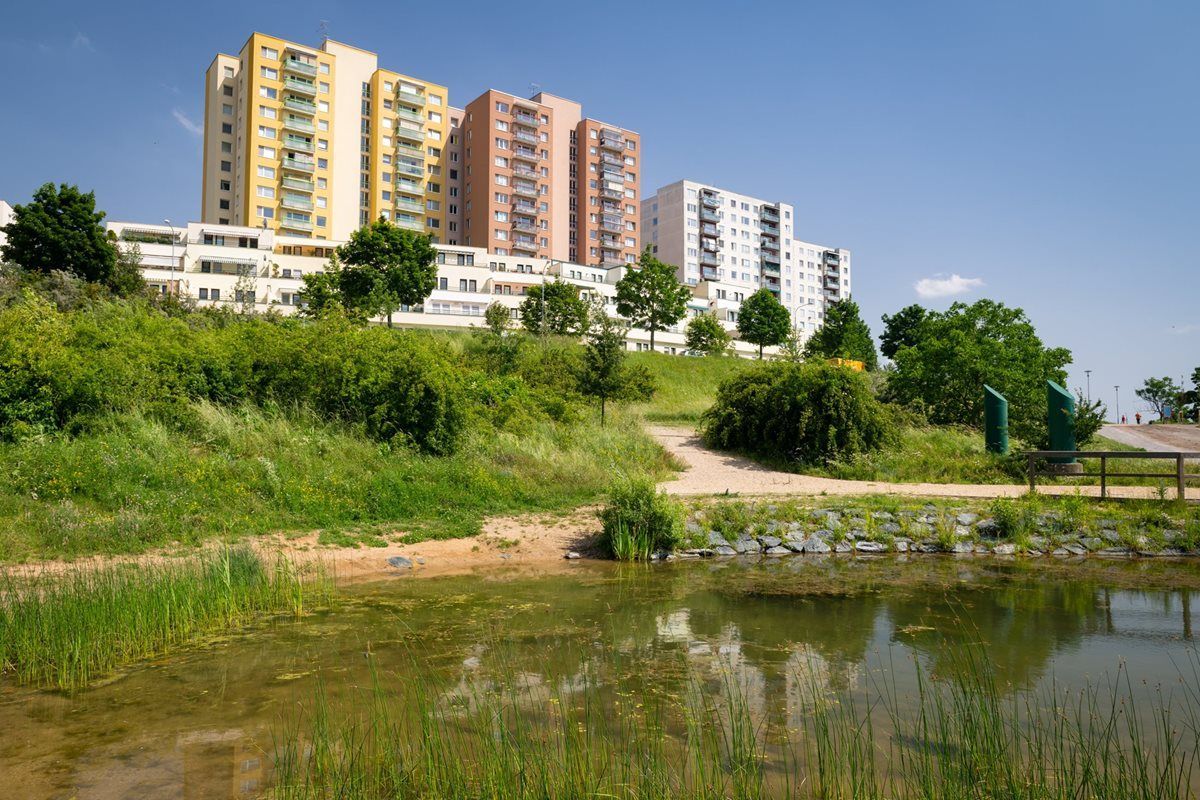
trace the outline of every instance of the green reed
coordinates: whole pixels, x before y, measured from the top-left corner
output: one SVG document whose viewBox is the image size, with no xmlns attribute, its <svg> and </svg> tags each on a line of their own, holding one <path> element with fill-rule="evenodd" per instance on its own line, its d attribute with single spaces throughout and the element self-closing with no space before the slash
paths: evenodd
<svg viewBox="0 0 1200 800">
<path fill-rule="evenodd" d="M 765 798 L 931 800 L 1070 800 L 1090 798 L 1156 800 L 1192 797 L 1197 773 L 1197 699 L 1194 691 L 1152 695 L 1150 714 L 1138 712 L 1133 684 L 1122 669 L 1112 683 L 1075 690 L 1011 691 L 997 682 L 981 652 L 965 654 L 953 678 L 935 679 L 918 670 L 915 696 L 877 678 L 864 693 L 833 690 L 811 677 L 797 677 L 805 711 L 799 728 L 768 723 L 732 677 L 693 676 L 685 695 L 667 700 L 647 692 L 618 702 L 598 686 L 548 682 L 533 692 L 512 675 L 443 693 L 419 679 L 393 694 L 376 684 L 359 692 L 349 712 L 335 721 L 334 706 L 321 686 L 307 709 L 288 721 L 277 741 L 273 795 L 277 800 L 449 800 L 591 798 L 716 800 Z"/>
<path fill-rule="evenodd" d="M 22 683 L 73 691 L 119 668 L 198 639 L 237 628 L 269 614 L 300 615 L 308 604 L 328 602 L 332 595 L 332 582 L 320 572 L 308 580 L 283 558 L 269 565 L 250 548 L 226 548 L 207 555 L 160 563 L 72 569 L 60 574 L 45 572 L 28 579 L 0 572 L 0 673 L 9 673 Z"/>
</svg>

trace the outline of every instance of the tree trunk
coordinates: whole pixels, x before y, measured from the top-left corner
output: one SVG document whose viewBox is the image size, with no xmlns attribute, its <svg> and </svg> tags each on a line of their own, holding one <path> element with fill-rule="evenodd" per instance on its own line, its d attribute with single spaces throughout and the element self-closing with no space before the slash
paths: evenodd
<svg viewBox="0 0 1200 800">
<path fill-rule="evenodd" d="M 762 361 L 763 355 L 763 345 L 759 343 L 758 350 L 758 359 Z"/>
<path fill-rule="evenodd" d="M 390 328 L 393 328 L 392 311 L 387 312 L 387 326 Z"/>
<path fill-rule="evenodd" d="M 650 334 L 650 350 L 653 352 L 655 348 L 655 329 L 652 325 L 649 330 Z"/>
</svg>

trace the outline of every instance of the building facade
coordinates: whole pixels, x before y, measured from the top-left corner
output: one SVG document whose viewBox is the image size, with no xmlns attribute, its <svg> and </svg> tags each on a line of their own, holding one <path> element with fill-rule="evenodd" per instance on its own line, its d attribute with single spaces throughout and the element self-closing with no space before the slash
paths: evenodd
<svg viewBox="0 0 1200 800">
<path fill-rule="evenodd" d="M 767 201 L 685 179 L 663 187 L 641 203 L 641 226 L 647 244 L 660 260 L 677 265 L 679 281 L 696 289 L 694 294 L 708 299 L 717 317 L 733 325 L 742 301 L 761 288 L 769 289 L 791 313 L 794 328 L 805 337 L 822 324 L 826 303 L 850 297 L 850 251 L 818 245 L 797 239 L 794 207 L 787 203 Z"/>
<path fill-rule="evenodd" d="M 584 117 L 579 103 L 542 92 L 529 99 L 490 89 L 466 105 L 463 123 L 463 243 L 497 253 L 526 255 L 592 265 L 617 265 L 635 262 L 640 245 L 638 209 L 641 148 L 638 133 Z"/>
<path fill-rule="evenodd" d="M 342 242 L 294 236 L 263 228 L 194 222 L 182 227 L 114 221 L 106 224 L 120 247 L 127 250 L 137 245 L 143 276 L 152 290 L 191 298 L 201 307 L 225 307 L 243 313 L 277 313 L 290 316 L 300 309 L 304 274 L 324 271 L 334 250 Z M 583 300 L 603 304 L 608 315 L 616 317 L 616 284 L 628 269 L 622 265 L 586 265 L 526 255 L 489 253 L 486 249 L 437 243 L 438 283 L 428 299 L 418 307 L 403 308 L 392 316 L 394 324 L 412 328 L 463 329 L 482 326 L 485 311 L 494 301 L 508 307 L 514 320 L 529 291 L 549 281 L 562 280 L 577 287 Z M 672 328 L 656 333 L 656 350 L 669 353 L 683 353 L 687 317 Z M 649 332 L 634 328 L 625 336 L 629 350 L 649 349 Z M 711 308 L 708 298 L 696 295 L 689 304 L 688 318 Z M 757 350 L 737 341 L 734 348 L 739 355 L 752 356 Z"/>
<path fill-rule="evenodd" d="M 264 229 L 295 237 L 344 239 L 366 221 L 382 216 L 444 242 L 448 226 L 447 146 L 452 121 L 445 86 L 379 68 L 376 54 L 328 39 L 317 49 L 254 32 L 236 55 L 218 54 L 206 72 L 201 220 L 207 223 Z"/>
</svg>

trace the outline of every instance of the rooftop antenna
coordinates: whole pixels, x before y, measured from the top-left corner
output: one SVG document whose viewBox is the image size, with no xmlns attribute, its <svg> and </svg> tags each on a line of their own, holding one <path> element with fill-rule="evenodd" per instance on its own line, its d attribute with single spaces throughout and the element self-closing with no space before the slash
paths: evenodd
<svg viewBox="0 0 1200 800">
<path fill-rule="evenodd" d="M 329 39 L 329 21 L 324 19 L 319 21 L 318 29 L 318 33 L 322 41 L 325 41 Z"/>
<path fill-rule="evenodd" d="M 540 92 L 541 88 L 540 84 L 532 82 L 529 84 L 530 92 L 530 100 Z"/>
</svg>

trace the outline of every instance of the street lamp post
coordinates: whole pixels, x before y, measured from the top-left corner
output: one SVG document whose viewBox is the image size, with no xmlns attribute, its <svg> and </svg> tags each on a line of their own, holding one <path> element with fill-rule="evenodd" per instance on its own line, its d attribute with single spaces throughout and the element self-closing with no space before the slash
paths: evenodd
<svg viewBox="0 0 1200 800">
<path fill-rule="evenodd" d="M 1085 369 L 1087 401 L 1090 406 L 1090 379 L 1091 369 Z"/>
<path fill-rule="evenodd" d="M 1116 423 L 1120 424 L 1121 419 L 1119 409 L 1119 385 L 1114 385 L 1114 390 L 1116 394 Z"/>
<path fill-rule="evenodd" d="M 165 219 L 164 222 L 171 230 L 172 235 L 171 250 L 170 284 L 174 284 L 176 279 L 174 278 L 176 258 L 175 253 L 176 235 L 176 231 L 170 219 Z M 176 285 L 175 293 L 178 295 L 178 290 Z"/>
</svg>

